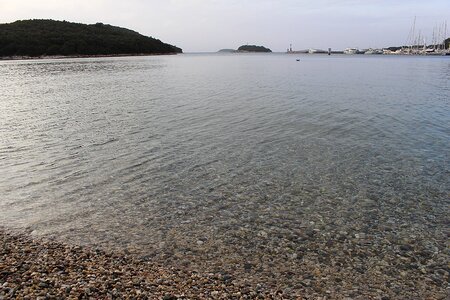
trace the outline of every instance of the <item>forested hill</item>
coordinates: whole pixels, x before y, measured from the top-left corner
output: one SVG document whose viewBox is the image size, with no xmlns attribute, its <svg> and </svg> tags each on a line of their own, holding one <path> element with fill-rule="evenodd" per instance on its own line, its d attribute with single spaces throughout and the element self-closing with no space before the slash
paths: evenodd
<svg viewBox="0 0 450 300">
<path fill-rule="evenodd" d="M 238 49 L 239 52 L 272 52 L 270 49 L 263 46 L 249 45 L 242 45 L 244 46 L 240 46 Z"/>
<path fill-rule="evenodd" d="M 42 56 L 61 55 L 65 56 L 84 55 L 110 55 L 143 54 L 158 54 L 181 53 L 181 49 L 171 45 L 161 42 L 160 40 L 144 36 L 134 31 L 127 29 L 99 23 L 91 25 L 82 24 L 63 21 L 45 20 L 27 20 L 4 24 L 0 24 L 0 57 L 9 56 Z"/>
</svg>

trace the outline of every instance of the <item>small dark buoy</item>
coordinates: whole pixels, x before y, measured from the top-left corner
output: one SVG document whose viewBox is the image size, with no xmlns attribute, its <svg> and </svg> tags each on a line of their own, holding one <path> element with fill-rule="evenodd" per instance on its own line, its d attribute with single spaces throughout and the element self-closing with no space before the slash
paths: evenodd
<svg viewBox="0 0 450 300">
<path fill-rule="evenodd" d="M 300 61 L 300 59 L 296 59 L 296 61 Z"/>
</svg>

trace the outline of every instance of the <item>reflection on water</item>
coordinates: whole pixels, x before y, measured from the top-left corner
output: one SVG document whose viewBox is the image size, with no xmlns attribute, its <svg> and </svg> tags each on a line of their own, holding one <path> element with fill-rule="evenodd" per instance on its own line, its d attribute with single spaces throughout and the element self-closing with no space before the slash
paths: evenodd
<svg viewBox="0 0 450 300">
<path fill-rule="evenodd" d="M 445 259 L 445 230 L 449 191 L 450 116 L 449 112 L 450 62 L 444 57 L 390 57 L 306 56 L 298 63 L 292 55 L 184 55 L 164 57 L 73 59 L 0 63 L 0 163 L 1 225 L 28 229 L 39 235 L 53 235 L 79 243 L 125 248 L 142 256 L 171 264 L 211 270 L 244 271 L 246 276 L 281 281 L 294 288 L 297 275 L 313 272 L 318 265 L 331 283 L 337 256 L 359 251 L 378 259 L 341 262 L 342 272 L 350 272 L 358 283 L 383 260 L 393 269 L 398 268 L 396 260 L 391 261 L 396 245 L 414 240 L 417 249 L 435 251 L 437 261 Z M 368 272 L 355 272 L 358 266 Z"/>
</svg>

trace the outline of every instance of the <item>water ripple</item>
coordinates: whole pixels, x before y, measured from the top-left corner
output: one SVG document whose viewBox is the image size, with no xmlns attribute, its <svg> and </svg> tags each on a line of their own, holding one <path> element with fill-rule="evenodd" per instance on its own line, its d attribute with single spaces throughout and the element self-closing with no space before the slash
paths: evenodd
<svg viewBox="0 0 450 300">
<path fill-rule="evenodd" d="M 254 260 L 256 248 L 262 259 L 283 257 L 287 269 L 294 265 L 289 257 L 271 252 L 301 247 L 299 233 L 312 226 L 331 236 L 360 227 L 375 235 L 371 228 L 392 222 L 415 228 L 419 226 L 432 237 L 440 234 L 434 228 L 442 223 L 448 202 L 449 182 L 450 116 L 449 112 L 450 66 L 445 58 L 342 57 L 308 56 L 299 63 L 293 63 L 290 55 L 253 56 L 184 55 L 171 57 L 100 58 L 12 62 L 0 62 L 0 196 L 0 224 L 31 229 L 37 234 L 54 234 L 81 242 L 119 247 L 132 245 L 142 253 L 166 261 L 216 265 L 224 257 L 239 264 Z M 214 245 L 208 251 L 198 246 L 202 243 Z"/>
</svg>

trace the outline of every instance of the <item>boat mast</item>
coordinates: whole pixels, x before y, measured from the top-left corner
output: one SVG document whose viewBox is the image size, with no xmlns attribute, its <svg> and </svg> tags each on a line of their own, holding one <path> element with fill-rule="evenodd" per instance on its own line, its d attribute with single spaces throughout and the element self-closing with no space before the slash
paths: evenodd
<svg viewBox="0 0 450 300">
<path fill-rule="evenodd" d="M 433 26 L 432 42 L 433 48 L 433 52 L 437 51 L 436 50 L 437 39 L 436 36 L 436 25 L 434 28 Z"/>
<path fill-rule="evenodd" d="M 447 21 L 445 21 L 444 26 L 444 40 L 442 42 L 444 50 L 444 54 L 445 53 L 447 52 L 447 48 L 445 44 L 445 40 L 447 39 Z"/>
<path fill-rule="evenodd" d="M 412 51 L 414 47 L 415 33 L 416 17 L 415 15 L 414 19 L 412 31 L 412 40 L 411 51 Z"/>
</svg>

